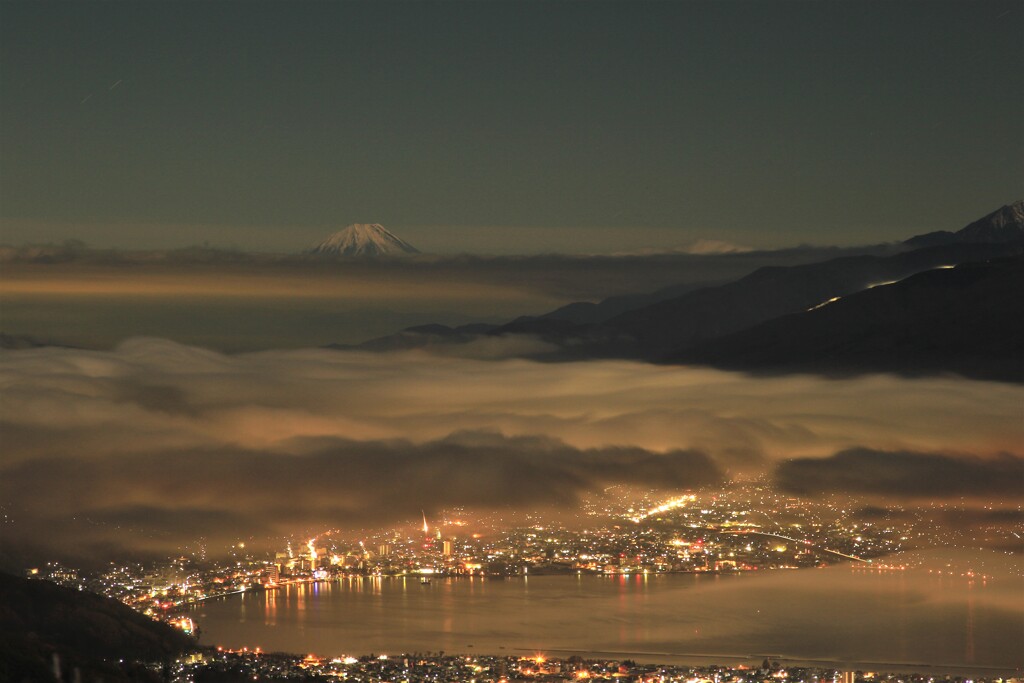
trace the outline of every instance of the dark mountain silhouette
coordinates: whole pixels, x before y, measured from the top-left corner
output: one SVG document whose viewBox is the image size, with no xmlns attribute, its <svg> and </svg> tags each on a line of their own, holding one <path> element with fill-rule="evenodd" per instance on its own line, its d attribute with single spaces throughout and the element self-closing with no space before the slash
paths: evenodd
<svg viewBox="0 0 1024 683">
<path fill-rule="evenodd" d="M 451 327 L 440 324 L 430 324 L 410 327 L 393 334 L 373 339 L 354 345 L 330 344 L 326 348 L 373 351 L 395 351 L 443 345 L 466 343 L 495 329 L 496 325 L 480 323 Z"/>
<path fill-rule="evenodd" d="M 827 311 L 826 320 L 861 300 L 853 295 L 894 296 L 887 286 L 929 274 L 913 283 L 930 282 L 930 278 L 959 278 L 976 271 L 963 265 L 1024 256 L 1024 202 L 1014 202 L 954 233 L 932 233 L 909 239 L 902 247 L 921 246 L 897 253 L 861 254 L 801 265 L 764 267 L 728 284 L 693 289 L 685 284 L 644 295 L 613 297 L 596 304 L 578 302 L 537 317 L 522 317 L 501 326 L 420 326 L 361 344 L 358 349 L 389 350 L 464 343 L 483 336 L 527 335 L 548 342 L 548 350 L 526 354 L 541 361 L 613 357 L 633 358 L 656 362 L 695 362 L 734 368 L 812 369 L 816 372 L 867 372 L 881 370 L 911 373 L 956 372 L 974 377 L 1019 381 L 1019 370 L 1003 340 L 1024 346 L 1017 327 L 1001 317 L 1000 307 L 1013 308 L 1007 297 L 1021 297 L 1012 279 L 1005 282 L 1006 292 L 990 291 L 994 301 L 970 303 L 974 288 L 961 299 L 949 299 L 949 321 L 917 320 L 912 314 L 934 311 L 925 301 L 916 309 L 904 310 L 882 298 L 878 312 L 862 315 L 865 325 L 892 326 L 894 336 L 887 340 L 879 330 L 872 338 L 873 354 L 865 347 L 832 356 L 805 340 L 791 338 L 792 351 L 763 359 L 742 343 L 745 331 L 770 329 L 781 347 L 791 343 L 785 333 L 787 325 L 807 326 L 805 314 Z M 862 330 L 845 318 L 836 320 L 836 334 L 858 335 Z M 992 338 L 969 334 L 959 324 L 1000 334 Z M 924 342 L 931 327 L 936 341 Z M 895 344 L 886 356 L 886 341 Z M 806 362 L 798 361 L 801 353 L 809 355 Z"/>
<path fill-rule="evenodd" d="M 834 375 L 884 371 L 907 375 L 954 373 L 973 378 L 1024 382 L 1024 255 L 1016 257 L 923 272 L 896 283 L 852 294 L 814 310 L 778 318 L 745 330 L 685 349 L 672 356 L 672 362 L 704 364 L 722 368 L 777 373 L 804 371 Z"/>
<path fill-rule="evenodd" d="M 937 231 L 913 237 L 903 243 L 914 248 L 960 243 L 994 243 L 1011 242 L 1024 240 L 1024 200 L 1019 200 L 995 211 L 955 232 Z"/>
<path fill-rule="evenodd" d="M 18 682 L 25 680 L 36 682 L 58 680 L 54 674 L 55 654 L 62 680 L 72 681 L 77 668 L 82 680 L 127 681 L 162 681 L 162 675 L 142 666 L 146 662 L 165 662 L 196 646 L 193 639 L 169 625 L 154 621 L 115 600 L 87 592 L 82 592 L 40 580 L 28 580 L 0 572 L 0 680 Z"/>
<path fill-rule="evenodd" d="M 884 258 L 868 256 L 837 259 L 820 263 L 786 268 L 763 268 L 731 284 L 701 290 L 651 306 L 625 313 L 608 321 L 606 326 L 637 339 L 641 356 L 656 359 L 686 346 L 734 332 L 779 316 L 803 311 L 836 297 L 843 297 L 879 284 L 903 279 L 913 274 L 941 266 L 1024 252 L 1024 243 L 1010 245 L 953 245 L 918 250 Z"/>
<path fill-rule="evenodd" d="M 779 316 L 801 312 L 834 298 L 848 295 L 882 283 L 900 280 L 916 273 L 946 265 L 1024 253 L 1024 242 L 999 244 L 961 244 L 915 250 L 887 257 L 869 256 L 846 257 L 818 263 L 788 267 L 765 267 L 729 284 L 701 289 L 620 314 L 598 324 L 580 325 L 564 319 L 542 318 L 521 318 L 493 329 L 489 334 L 529 334 L 559 345 L 572 357 L 632 357 L 650 360 L 661 360 L 685 347 L 735 332 Z"/>
<path fill-rule="evenodd" d="M 865 255 L 840 258 L 818 263 L 787 267 L 764 267 L 730 284 L 698 289 L 631 310 L 594 324 L 576 322 L 589 317 L 602 318 L 623 300 L 610 300 L 594 305 L 583 314 L 578 311 L 563 316 L 564 308 L 540 317 L 522 317 L 500 326 L 479 324 L 458 326 L 428 325 L 413 327 L 353 346 L 334 345 L 330 348 L 390 351 L 462 344 L 484 336 L 528 335 L 546 341 L 553 349 L 531 357 L 541 360 L 567 360 L 606 357 L 622 357 L 656 361 L 665 360 L 685 348 L 748 328 L 777 317 L 802 312 L 836 297 L 844 297 L 876 285 L 901 280 L 916 273 L 947 265 L 1024 253 L 1024 242 L 1017 243 L 959 244 L 910 251 L 887 257 Z M 627 301 L 643 301 L 643 297 L 623 298 Z"/>
<path fill-rule="evenodd" d="M 583 325 L 599 324 L 623 313 L 677 297 L 698 289 L 727 284 L 760 268 L 770 266 L 785 267 L 796 266 L 844 257 L 863 256 L 889 256 L 907 250 L 903 245 L 891 244 L 879 244 L 856 247 L 822 247 L 806 246 L 770 251 L 755 251 L 730 254 L 731 267 L 717 273 L 707 272 L 702 279 L 696 281 L 689 275 L 680 275 L 690 279 L 649 292 L 615 295 L 598 302 L 574 302 L 539 316 L 525 316 L 519 320 L 538 318 L 564 320 Z"/>
<path fill-rule="evenodd" d="M 613 296 L 596 303 L 590 302 L 574 302 L 537 317 L 548 320 L 561 320 L 579 324 L 595 324 L 602 323 L 625 312 L 677 297 L 689 292 L 708 286 L 707 284 L 692 283 L 683 283 L 663 288 L 654 292 Z"/>
<path fill-rule="evenodd" d="M 1024 241 L 1024 201 L 1016 201 L 966 226 L 957 232 L 939 231 L 913 237 L 903 242 L 903 246 L 917 249 L 958 244 L 1000 244 Z M 597 303 L 587 302 L 573 302 L 536 318 L 568 321 L 581 325 L 603 324 L 621 315 L 625 317 L 630 312 L 683 296 L 690 292 L 724 284 L 719 282 L 702 286 L 691 283 L 684 283 L 663 288 L 655 292 L 613 296 Z M 850 257 L 887 257 L 893 255 L 893 249 L 884 249 L 880 246 L 866 247 L 858 253 L 843 255 Z M 852 260 L 843 261 L 840 257 L 815 262 L 819 267 L 822 263 L 837 264 L 852 264 Z M 549 329 L 531 324 L 531 329 L 541 330 L 547 335 L 561 327 L 556 325 Z M 511 322 L 517 326 L 536 317 L 528 316 Z M 806 264 L 787 264 L 781 268 L 799 267 Z M 766 269 L 762 267 L 760 277 L 766 277 Z M 850 285 L 840 282 L 841 289 L 847 289 Z M 759 283 L 758 278 L 752 278 L 751 283 Z M 625 330 L 631 332 L 628 321 Z"/>
</svg>

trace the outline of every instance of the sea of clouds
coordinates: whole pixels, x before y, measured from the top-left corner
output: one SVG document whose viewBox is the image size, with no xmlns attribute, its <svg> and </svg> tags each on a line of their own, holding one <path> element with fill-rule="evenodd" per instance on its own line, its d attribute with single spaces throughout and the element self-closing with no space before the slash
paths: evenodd
<svg viewBox="0 0 1024 683">
<path fill-rule="evenodd" d="M 0 531 L 9 548 L 57 548 L 107 552 L 122 545 L 163 553 L 203 539 L 210 544 L 284 535 L 305 528 L 389 524 L 452 505 L 486 509 L 572 508 L 589 492 L 617 483 L 669 491 L 713 485 L 734 477 L 767 475 L 785 490 L 808 496 L 837 492 L 927 500 L 965 497 L 990 504 L 1012 503 L 1024 471 L 1019 445 L 1024 442 L 1024 387 L 951 378 L 909 379 L 878 375 L 839 381 L 806 376 L 755 379 L 738 373 L 617 361 L 541 363 L 519 359 L 483 359 L 408 352 L 377 354 L 316 349 L 227 354 L 153 338 L 135 338 L 109 351 L 49 348 L 0 352 L 0 502 L 11 520 Z"/>
</svg>

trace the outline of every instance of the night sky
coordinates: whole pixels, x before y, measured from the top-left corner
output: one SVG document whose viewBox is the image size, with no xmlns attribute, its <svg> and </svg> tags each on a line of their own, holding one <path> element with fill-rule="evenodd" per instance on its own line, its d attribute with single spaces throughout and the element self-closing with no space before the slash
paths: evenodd
<svg viewBox="0 0 1024 683">
<path fill-rule="evenodd" d="M 700 239 L 718 239 L 742 245 L 852 244 L 901 239 L 927 230 L 954 230 L 1021 195 L 1024 152 L 1024 2 L 758 2 L 2 3 L 0 13 L 0 243 L 81 240 L 96 246 L 160 248 L 202 244 L 294 252 L 351 222 L 381 222 L 425 251 L 517 253 L 552 251 L 598 252 L 679 246 Z"/>
</svg>

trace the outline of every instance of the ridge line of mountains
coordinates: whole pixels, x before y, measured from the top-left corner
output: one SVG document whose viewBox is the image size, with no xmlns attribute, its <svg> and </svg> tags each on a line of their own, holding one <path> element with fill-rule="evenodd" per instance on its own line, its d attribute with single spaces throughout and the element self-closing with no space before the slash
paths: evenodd
<svg viewBox="0 0 1024 683">
<path fill-rule="evenodd" d="M 893 255 L 848 256 L 804 265 L 763 267 L 731 283 L 703 288 L 669 287 L 649 294 L 614 297 L 597 303 L 577 302 L 541 315 L 522 317 L 501 325 L 421 325 L 356 345 L 333 345 L 329 348 L 383 351 L 458 345 L 486 338 L 527 336 L 545 342 L 546 350 L 521 355 L 536 360 L 559 361 L 605 358 L 626 358 L 659 363 L 690 364 L 761 373 L 809 372 L 833 376 L 886 372 L 915 376 L 951 373 L 977 379 L 1024 383 L 1024 201 L 1013 202 L 955 232 L 940 231 L 912 237 L 903 243 L 907 250 Z"/>
</svg>

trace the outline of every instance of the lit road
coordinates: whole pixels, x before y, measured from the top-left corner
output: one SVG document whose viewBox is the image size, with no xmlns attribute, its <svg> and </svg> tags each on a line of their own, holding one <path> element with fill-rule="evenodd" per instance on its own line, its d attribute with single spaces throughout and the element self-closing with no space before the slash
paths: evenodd
<svg viewBox="0 0 1024 683">
<path fill-rule="evenodd" d="M 782 539 L 810 546 L 822 551 L 827 552 L 845 558 L 865 563 L 869 563 L 872 561 L 855 556 L 836 551 L 804 539 L 798 539 L 784 535 L 761 531 L 744 530 L 738 531 L 724 531 L 721 533 L 744 534 L 755 534 Z"/>
</svg>

